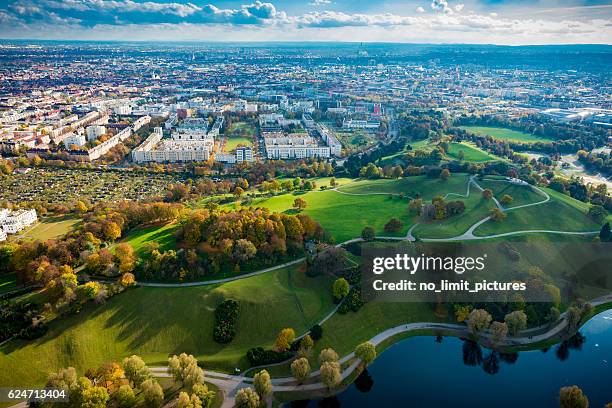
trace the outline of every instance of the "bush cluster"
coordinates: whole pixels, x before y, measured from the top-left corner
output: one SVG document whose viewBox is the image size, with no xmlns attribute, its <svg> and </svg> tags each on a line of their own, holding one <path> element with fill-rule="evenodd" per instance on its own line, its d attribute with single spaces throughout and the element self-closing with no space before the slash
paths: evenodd
<svg viewBox="0 0 612 408">
<path fill-rule="evenodd" d="M 257 366 L 273 364 L 281 362 L 287 360 L 293 356 L 293 353 L 288 351 L 284 352 L 278 352 L 271 350 L 266 350 L 261 347 L 255 347 L 257 348 L 252 348 L 247 351 L 247 357 L 252 367 L 253 366 Z"/>
<path fill-rule="evenodd" d="M 216 342 L 224 344 L 231 342 L 235 336 L 236 332 L 236 323 L 238 318 L 239 308 L 238 302 L 231 300 L 226 300 L 217 306 L 215 313 L 215 323 L 213 333 L 213 337 Z"/>
</svg>

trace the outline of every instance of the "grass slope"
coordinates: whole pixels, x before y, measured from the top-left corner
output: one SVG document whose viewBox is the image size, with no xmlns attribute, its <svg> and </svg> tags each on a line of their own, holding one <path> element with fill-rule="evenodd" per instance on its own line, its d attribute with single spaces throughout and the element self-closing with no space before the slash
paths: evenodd
<svg viewBox="0 0 612 408">
<path fill-rule="evenodd" d="M 30 227 L 19 233 L 16 237 L 21 239 L 30 240 L 46 240 L 58 238 L 73 230 L 81 221 L 79 218 L 68 215 L 64 216 L 46 217 L 42 218 L 36 223 Z"/>
<path fill-rule="evenodd" d="M 150 242 L 157 242 L 160 246 L 160 250 L 162 251 L 174 248 L 176 245 L 176 240 L 174 233 L 177 227 L 176 223 L 171 223 L 163 225 L 155 225 L 136 229 L 132 231 L 120 241 L 130 244 L 138 255 L 142 255 L 146 244 Z"/>
<path fill-rule="evenodd" d="M 464 194 L 466 193 L 468 177 L 466 174 L 454 174 L 446 181 L 436 178 L 432 179 L 425 176 L 418 176 L 395 179 L 363 180 L 338 188 L 339 191 L 354 194 L 371 194 L 375 193 L 394 194 L 402 193 L 414 197 L 418 195 L 424 199 L 429 200 L 438 195 L 444 195 L 448 193 Z"/>
<path fill-rule="evenodd" d="M 480 136 L 490 136 L 496 139 L 504 140 L 523 143 L 546 142 L 551 142 L 553 139 L 534 135 L 524 132 L 506 128 L 498 127 L 476 126 L 461 126 L 460 128 Z"/>
<path fill-rule="evenodd" d="M 150 364 L 164 364 L 169 355 L 183 352 L 192 353 L 208 367 L 230 371 L 235 367 L 247 368 L 245 353 L 248 348 L 258 345 L 271 346 L 277 334 L 282 328 L 293 327 L 299 335 L 334 309 L 330 293 L 331 279 L 326 277 L 309 278 L 295 268 L 289 268 L 217 286 L 174 288 L 138 288 L 117 296 L 102 305 L 89 305 L 80 314 L 52 323 L 50 331 L 43 337 L 32 342 L 12 341 L 0 347 L 0 384 L 19 386 L 43 385 L 48 372 L 72 365 L 81 372 L 106 362 L 121 359 L 132 354 L 139 354 Z M 228 298 L 238 300 L 241 306 L 236 338 L 229 344 L 221 345 L 212 341 L 213 315 L 216 305 Z"/>
<path fill-rule="evenodd" d="M 482 180 L 478 180 L 478 183 L 481 187 L 490 189 L 498 200 L 501 200 L 503 196 L 507 194 L 513 197 L 511 204 L 504 205 L 504 207 L 513 207 L 533 203 L 540 202 L 546 199 L 544 195 L 538 192 L 530 186 L 511 184 L 503 180 L 499 181 L 493 180 L 487 177 Z"/>
<path fill-rule="evenodd" d="M 497 160 L 496 157 L 478 148 L 472 144 L 464 143 L 451 143 L 447 152 L 447 156 L 453 159 L 458 160 L 460 159 L 459 152 L 463 152 L 464 156 L 463 160 L 467 162 L 484 162 L 488 161 Z"/>
<path fill-rule="evenodd" d="M 483 200 L 479 192 L 472 189 L 469 198 L 454 197 L 452 196 L 448 197 L 448 201 L 458 199 L 464 201 L 466 208 L 464 213 L 439 221 L 433 221 L 425 223 L 418 220 L 420 223 L 413 231 L 414 237 L 431 238 L 450 238 L 461 234 L 465 232 L 475 223 L 489 215 L 489 210 L 495 206 L 493 202 L 489 200 Z"/>
<path fill-rule="evenodd" d="M 479 236 L 524 230 L 534 230 L 538 229 L 579 232 L 594 231 L 598 231 L 601 227 L 586 215 L 589 205 L 573 199 L 550 189 L 544 189 L 551 197 L 550 201 L 543 204 L 515 210 L 507 211 L 507 218 L 500 222 L 489 221 L 483 224 L 474 231 L 475 235 Z"/>
<path fill-rule="evenodd" d="M 254 200 L 250 205 L 256 207 L 265 207 L 275 212 L 285 212 L 291 214 L 296 212 L 292 209 L 293 201 L 298 197 L 307 201 L 308 205 L 304 212 L 320 223 L 336 240 L 336 242 L 342 242 L 360 236 L 362 229 L 367 226 L 374 227 L 378 235 L 392 235 L 383 232 L 383 227 L 392 217 L 396 217 L 404 222 L 404 228 L 395 235 L 405 234 L 411 222 L 407 212 L 407 199 L 402 200 L 398 198 L 389 199 L 388 195 L 376 195 L 354 196 L 342 194 L 335 191 L 315 191 L 303 194 L 284 194 L 265 199 Z M 237 204 L 231 204 L 229 208 L 236 208 Z"/>
</svg>

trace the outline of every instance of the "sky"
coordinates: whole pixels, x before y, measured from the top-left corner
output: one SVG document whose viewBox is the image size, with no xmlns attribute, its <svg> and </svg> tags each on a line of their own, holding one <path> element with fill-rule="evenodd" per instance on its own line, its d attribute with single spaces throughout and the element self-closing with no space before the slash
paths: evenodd
<svg viewBox="0 0 612 408">
<path fill-rule="evenodd" d="M 612 5 L 611 1 L 585 0 L 390 0 L 386 1 L 366 0 L 197 0 L 188 1 L 168 0 L 0 0 L 0 38 L 10 39 L 154 41 L 333 41 L 432 43 L 469 43 L 519 45 L 530 44 L 578 44 L 583 43 L 612 44 Z"/>
</svg>

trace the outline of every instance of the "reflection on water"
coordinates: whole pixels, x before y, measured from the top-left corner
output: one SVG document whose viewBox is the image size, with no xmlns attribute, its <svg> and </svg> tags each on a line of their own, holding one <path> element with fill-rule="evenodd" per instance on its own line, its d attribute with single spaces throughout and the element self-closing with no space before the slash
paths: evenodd
<svg viewBox="0 0 612 408">
<path fill-rule="evenodd" d="M 472 341 L 453 338 L 416 337 L 407 339 L 391 347 L 376 359 L 347 389 L 335 396 L 313 401 L 294 401 L 290 406 L 299 407 L 384 407 L 393 406 L 431 408 L 454 406 L 476 408 L 483 407 L 514 408 L 518 406 L 546 408 L 556 408 L 559 388 L 568 385 L 578 385 L 589 398 L 591 407 L 602 407 L 612 400 L 611 380 L 612 376 L 612 309 L 593 318 L 573 337 L 557 345 L 539 350 L 507 353 L 489 350 Z"/>
</svg>

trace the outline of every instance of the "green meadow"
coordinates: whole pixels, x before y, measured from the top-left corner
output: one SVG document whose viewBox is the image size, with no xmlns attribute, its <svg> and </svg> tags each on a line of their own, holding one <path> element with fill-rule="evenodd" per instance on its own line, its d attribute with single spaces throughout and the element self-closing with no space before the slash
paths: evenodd
<svg viewBox="0 0 612 408">
<path fill-rule="evenodd" d="M 10 384 L 14 386 L 43 386 L 48 373 L 69 366 L 74 366 L 80 373 L 109 361 L 116 361 L 133 354 L 141 355 L 150 365 L 164 365 L 170 355 L 185 352 L 193 354 L 204 364 L 204 368 L 232 371 L 236 367 L 247 368 L 248 364 L 245 355 L 249 348 L 261 345 L 270 347 L 279 331 L 286 327 L 292 327 L 300 335 L 334 309 L 331 293 L 332 278 L 328 277 L 309 278 L 296 266 L 220 285 L 176 288 L 160 288 L 142 287 L 133 289 L 112 298 L 104 304 L 89 304 L 79 314 L 51 322 L 49 332 L 40 338 L 29 342 L 13 340 L 0 346 L 0 384 Z M 213 342 L 214 308 L 225 299 L 234 299 L 240 303 L 240 311 L 236 336 L 231 343 L 224 345 Z"/>
<path fill-rule="evenodd" d="M 551 200 L 543 204 L 507 211 L 507 218 L 499 222 L 490 220 L 480 226 L 474 231 L 475 235 L 480 236 L 525 230 L 548 230 L 580 232 L 598 231 L 602 227 L 587 216 L 589 205 L 557 192 L 550 189 L 543 189 L 551 196 Z M 612 218 L 612 216 L 608 216 L 608 220 Z"/>
<path fill-rule="evenodd" d="M 450 158 L 456 160 L 460 160 L 460 152 L 463 152 L 463 160 L 467 162 L 483 162 L 495 160 L 498 160 L 498 158 L 480 149 L 474 145 L 466 142 L 460 143 L 450 143 L 448 151 L 446 155 Z"/>
<path fill-rule="evenodd" d="M 255 135 L 256 130 L 251 124 L 244 122 L 237 122 L 231 124 L 229 129 L 225 135 L 227 139 L 224 149 L 225 151 L 230 152 L 234 150 L 239 146 L 252 146 Z"/>
<path fill-rule="evenodd" d="M 247 205 L 254 207 L 265 207 L 274 212 L 282 212 L 292 214 L 296 213 L 292 207 L 295 198 L 302 198 L 308 203 L 307 207 L 303 212 L 319 222 L 335 239 L 339 243 L 360 236 L 362 229 L 367 226 L 374 227 L 378 235 L 390 235 L 383 232 L 384 225 L 395 216 L 404 222 L 404 228 L 395 235 L 405 235 L 411 222 L 407 212 L 408 200 L 397 197 L 390 198 L 387 194 L 356 196 L 343 194 L 336 191 L 327 191 L 314 191 L 306 193 L 289 193 L 262 199 L 256 199 Z M 241 205 L 235 203 L 228 206 L 230 208 L 237 208 Z"/>
<path fill-rule="evenodd" d="M 551 142 L 553 139 L 507 128 L 499 127 L 475 126 L 462 126 L 458 128 L 471 132 L 479 136 L 490 136 L 496 139 L 509 141 L 522 143 Z"/>
</svg>

